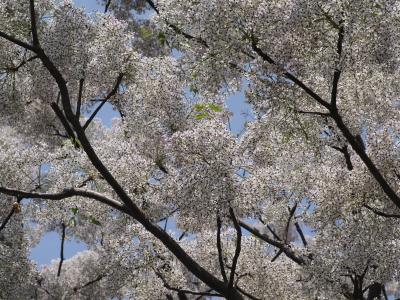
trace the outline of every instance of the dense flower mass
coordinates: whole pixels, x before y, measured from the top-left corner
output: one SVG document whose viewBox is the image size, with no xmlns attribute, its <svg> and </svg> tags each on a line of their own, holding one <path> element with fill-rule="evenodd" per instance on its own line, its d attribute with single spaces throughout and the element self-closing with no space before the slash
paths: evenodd
<svg viewBox="0 0 400 300">
<path fill-rule="evenodd" d="M 68 1 L 1 0 L 0 9 L 0 299 L 209 299 L 215 296 L 230 299 L 347 299 L 360 300 L 387 299 L 400 295 L 400 110 L 400 6 L 398 1 L 302 0 L 103 0 L 104 10 L 90 13 Z M 254 120 L 247 122 L 239 136 L 230 131 L 231 111 L 224 101 L 244 85 L 246 99 L 254 114 Z M 57 232 L 60 237 L 60 257 L 41 269 L 29 258 L 30 252 L 47 232 Z M 64 256 L 64 242 L 70 239 L 82 240 L 88 249 L 67 260 Z M 98 113 L 107 106 L 120 114 L 108 128 L 98 117 Z"/>
</svg>

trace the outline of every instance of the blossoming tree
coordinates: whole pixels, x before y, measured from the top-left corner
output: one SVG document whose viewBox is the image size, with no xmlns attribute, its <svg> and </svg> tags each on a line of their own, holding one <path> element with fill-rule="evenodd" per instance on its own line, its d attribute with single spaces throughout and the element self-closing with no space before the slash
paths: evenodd
<svg viewBox="0 0 400 300">
<path fill-rule="evenodd" d="M 0 4 L 0 162 L 0 299 L 198 299 L 216 296 L 234 299 L 384 299 L 396 295 L 400 268 L 400 162 L 399 157 L 400 31 L 400 6 L 397 1 L 299 0 L 214 0 L 104 1 L 105 11 L 89 15 L 69 1 L 2 0 Z M 236 136 L 229 130 L 230 113 L 223 100 L 240 88 L 243 82 L 247 85 L 246 98 L 254 110 L 255 120 L 247 123 L 243 134 Z M 60 259 L 41 271 L 28 258 L 30 249 L 49 231 L 60 232 Z M 72 236 L 88 244 L 88 250 L 64 260 L 64 241 Z M 111 105 L 120 115 L 108 129 L 95 116 L 106 105 Z M 176 221 L 176 233 L 167 229 L 168 218 Z M 143 21 L 135 17 L 144 10 L 148 16 Z"/>
</svg>

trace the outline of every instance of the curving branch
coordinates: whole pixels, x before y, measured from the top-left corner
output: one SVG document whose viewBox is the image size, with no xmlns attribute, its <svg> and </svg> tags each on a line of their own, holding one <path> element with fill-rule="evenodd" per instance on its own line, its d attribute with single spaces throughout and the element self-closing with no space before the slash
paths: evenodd
<svg viewBox="0 0 400 300">
<path fill-rule="evenodd" d="M 64 189 L 64 190 L 58 193 L 39 193 L 29 192 L 18 190 L 2 187 L 0 187 L 0 193 L 7 195 L 18 197 L 20 199 L 35 199 L 56 200 L 60 200 L 68 198 L 75 196 L 80 196 L 88 198 L 94 199 L 104 204 L 106 204 L 118 210 L 127 214 L 130 214 L 126 207 L 123 204 L 100 193 L 83 189 L 77 188 Z"/>
</svg>

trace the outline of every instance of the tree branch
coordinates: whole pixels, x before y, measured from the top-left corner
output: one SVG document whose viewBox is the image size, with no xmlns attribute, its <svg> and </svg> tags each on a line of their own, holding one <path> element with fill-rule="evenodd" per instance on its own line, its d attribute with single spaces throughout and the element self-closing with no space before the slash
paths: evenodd
<svg viewBox="0 0 400 300">
<path fill-rule="evenodd" d="M 77 188 L 64 189 L 62 192 L 49 194 L 47 193 L 38 193 L 28 192 L 2 187 L 0 187 L 0 193 L 8 195 L 17 197 L 23 199 L 37 199 L 56 200 L 60 200 L 68 198 L 75 196 L 80 196 L 94 199 L 104 204 L 106 204 L 118 210 L 127 214 L 130 214 L 126 207 L 123 204 L 104 195 L 96 192 Z"/>
<path fill-rule="evenodd" d="M 248 224 L 241 220 L 237 221 L 239 222 L 240 226 L 247 230 L 254 235 L 259 238 L 271 245 L 280 249 L 284 252 L 287 257 L 291 259 L 295 262 L 300 265 L 307 265 L 306 258 L 298 255 L 287 245 L 286 246 L 283 242 L 272 239 L 267 235 L 262 233 L 256 228 Z"/>
<path fill-rule="evenodd" d="M 334 73 L 331 96 L 331 104 L 332 108 L 337 106 L 337 101 L 338 85 L 341 73 L 341 70 L 337 67 L 334 72 Z M 338 60 L 339 64 L 341 59 L 342 53 L 343 42 L 344 36 L 344 27 L 341 21 L 339 24 L 340 28 L 339 27 L 337 46 Z"/>
<path fill-rule="evenodd" d="M 112 0 L 108 0 L 105 6 L 104 13 L 108 13 L 107 12 L 111 4 Z"/>
<path fill-rule="evenodd" d="M 304 91 L 321 105 L 329 110 L 331 106 L 330 105 L 329 103 L 324 100 L 317 94 L 294 75 L 287 71 L 283 73 L 284 76 L 289 79 L 302 89 Z M 258 46 L 258 45 L 257 41 L 255 37 L 251 37 L 252 49 L 265 61 L 271 64 L 276 65 L 278 64 L 267 54 L 262 51 Z"/>
<path fill-rule="evenodd" d="M 18 209 L 16 205 L 13 205 L 12 208 L 9 213 L 3 221 L 1 225 L 0 226 L 0 232 L 4 229 L 7 224 L 17 210 Z M 20 204 L 20 203 L 22 200 L 22 198 L 18 197 L 17 198 L 17 202 L 13 204 L 21 205 Z"/>
<path fill-rule="evenodd" d="M 35 53 L 37 53 L 37 49 L 33 46 L 28 44 L 13 37 L 5 33 L 0 31 L 0 37 L 1 37 L 17 45 L 22 47 Z"/>
<path fill-rule="evenodd" d="M 194 295 L 210 296 L 214 296 L 218 297 L 222 296 L 221 294 L 208 292 L 199 292 L 183 289 L 178 288 L 170 286 L 168 282 L 166 280 L 162 275 L 161 273 L 155 270 L 154 270 L 156 275 L 162 280 L 164 287 L 170 290 L 182 293 Z"/>
<path fill-rule="evenodd" d="M 382 217 L 389 218 L 396 218 L 400 219 L 400 214 L 391 214 L 380 211 L 378 209 L 368 206 L 370 205 L 364 204 L 363 206 L 371 211 L 375 214 Z"/>
<path fill-rule="evenodd" d="M 35 11 L 34 0 L 30 0 L 30 13 L 31 29 L 33 42 L 33 46 L 39 48 L 40 46 L 40 45 L 37 32 L 36 16 Z"/>
<path fill-rule="evenodd" d="M 297 231 L 301 239 L 304 246 L 307 247 L 307 242 L 305 238 L 304 234 L 298 222 L 295 222 L 296 231 Z"/>
<path fill-rule="evenodd" d="M 221 225 L 222 227 L 221 221 L 219 216 L 217 216 L 217 242 L 218 258 L 220 267 L 220 271 L 223 278 L 224 282 L 228 282 L 227 276 L 225 270 L 222 254 L 221 236 Z"/>
<path fill-rule="evenodd" d="M 296 113 L 305 114 L 317 115 L 325 117 L 329 117 L 330 115 L 330 113 L 318 112 L 312 111 L 308 111 L 296 110 Z"/>
<path fill-rule="evenodd" d="M 84 78 L 81 78 L 79 82 L 79 86 L 78 95 L 76 111 L 76 118 L 79 120 L 81 112 L 81 108 L 82 94 L 83 90 Z"/>
<path fill-rule="evenodd" d="M 289 210 L 289 216 L 288 220 L 286 224 L 285 231 L 285 237 L 284 242 L 286 245 L 288 241 L 289 231 L 290 223 L 293 217 L 297 207 L 297 201 L 294 206 Z"/>
<path fill-rule="evenodd" d="M 82 128 L 83 130 L 87 130 L 86 129 L 97 114 L 103 106 L 110 98 L 116 94 L 121 83 L 123 78 L 123 73 L 119 74 L 119 75 L 113 88 L 108 94 L 102 101 L 98 107 L 96 109 L 91 115 Z"/>
<path fill-rule="evenodd" d="M 230 216 L 232 220 L 237 234 L 236 243 L 236 248 L 232 263 L 232 268 L 230 272 L 230 276 L 229 281 L 228 288 L 232 288 L 233 286 L 235 273 L 238 261 L 239 256 L 241 251 L 241 243 L 242 233 L 241 228 L 232 208 L 231 206 L 229 209 Z"/>
<path fill-rule="evenodd" d="M 55 113 L 58 118 L 61 122 L 66 131 L 68 136 L 72 141 L 73 145 L 74 143 L 75 148 L 79 148 L 80 146 L 76 139 L 74 132 L 71 127 L 64 115 L 63 113 L 55 102 L 51 102 L 51 107 Z"/>
<path fill-rule="evenodd" d="M 80 291 L 79 290 L 91 285 L 99 281 L 105 277 L 106 276 L 101 274 L 99 275 L 94 279 L 81 286 L 78 286 L 73 288 L 74 292 Z"/>
<path fill-rule="evenodd" d="M 64 223 L 64 222 L 61 223 L 62 231 L 61 241 L 60 256 L 60 260 L 57 273 L 57 277 L 59 277 L 61 273 L 62 266 L 64 259 L 64 249 L 65 235 L 66 227 Z"/>
<path fill-rule="evenodd" d="M 93 165 L 104 178 L 125 205 L 126 212 L 140 223 L 148 231 L 158 239 L 184 264 L 187 269 L 211 288 L 228 298 L 233 299 L 244 299 L 236 289 L 227 289 L 224 283 L 203 268 L 191 257 L 184 251 L 180 245 L 159 226 L 153 223 L 145 214 L 132 200 L 119 183 L 110 172 L 97 155 L 87 137 L 86 134 L 72 110 L 68 88 L 65 80 L 60 72 L 50 59 L 48 58 L 43 49 L 39 48 L 37 52 L 44 65 L 53 77 L 59 87 L 63 109 L 67 120 L 71 123 L 73 128 L 82 147 L 90 161 Z"/>
</svg>

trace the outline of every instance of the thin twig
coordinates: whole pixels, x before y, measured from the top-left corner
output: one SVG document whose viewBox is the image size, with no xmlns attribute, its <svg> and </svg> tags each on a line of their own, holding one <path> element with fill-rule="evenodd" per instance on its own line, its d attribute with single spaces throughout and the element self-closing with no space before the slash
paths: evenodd
<svg viewBox="0 0 400 300">
<path fill-rule="evenodd" d="M 111 4 L 112 0 L 108 0 L 105 6 L 104 13 L 108 13 L 107 12 Z"/>
<path fill-rule="evenodd" d="M 159 271 L 158 273 L 155 269 L 155 274 L 161 279 L 164 285 L 164 287 L 170 290 L 183 293 L 194 295 L 211 296 L 221 297 L 221 294 L 208 292 L 199 292 L 183 289 L 178 288 L 170 286 L 169 284 Z"/>
<path fill-rule="evenodd" d="M 289 231 L 290 224 L 296 210 L 297 206 L 297 201 L 294 206 L 289 210 L 289 216 L 288 220 L 286 224 L 285 231 L 285 237 L 284 242 L 286 245 L 288 241 Z"/>
<path fill-rule="evenodd" d="M 238 286 L 236 286 L 237 290 L 244 295 L 249 298 L 253 300 L 261 300 L 261 298 L 258 298 L 248 293 Z"/>
<path fill-rule="evenodd" d="M 391 214 L 380 211 L 377 209 L 370 206 L 366 204 L 363 205 L 363 206 L 371 211 L 375 214 L 379 216 L 385 217 L 388 218 L 400 218 L 400 214 Z"/>
<path fill-rule="evenodd" d="M 298 222 L 295 222 L 296 231 L 297 231 L 301 239 L 304 246 L 307 247 L 307 242 L 305 238 L 305 236 Z"/>
<path fill-rule="evenodd" d="M 65 236 L 66 226 L 63 221 L 61 224 L 62 230 L 61 243 L 60 256 L 60 260 L 57 273 L 57 277 L 59 277 L 61 273 L 62 266 L 64 259 L 64 248 Z"/>
<path fill-rule="evenodd" d="M 81 80 L 80 78 L 79 84 L 78 97 L 77 101 L 76 114 L 77 119 L 79 120 L 81 112 L 81 108 L 82 94 L 83 90 L 84 78 L 82 78 Z"/>
<path fill-rule="evenodd" d="M 119 74 L 119 75 L 113 88 L 108 94 L 102 101 L 98 107 L 96 109 L 91 115 L 82 128 L 84 130 L 88 127 L 91 122 L 103 106 L 110 98 L 116 94 L 121 83 L 123 78 L 123 73 Z"/>
<path fill-rule="evenodd" d="M 280 248 L 279 250 L 275 256 L 271 259 L 271 262 L 274 262 L 278 257 L 279 259 L 279 257 L 283 252 L 282 248 L 281 250 Z"/>
<path fill-rule="evenodd" d="M 91 285 L 99 281 L 105 277 L 106 276 L 101 274 L 99 275 L 94 279 L 81 286 L 78 286 L 73 288 L 74 292 L 80 291 L 79 290 Z"/>
</svg>

